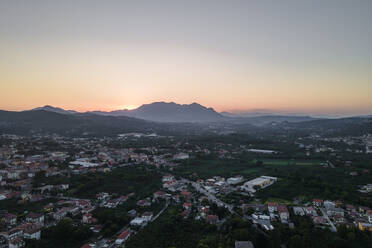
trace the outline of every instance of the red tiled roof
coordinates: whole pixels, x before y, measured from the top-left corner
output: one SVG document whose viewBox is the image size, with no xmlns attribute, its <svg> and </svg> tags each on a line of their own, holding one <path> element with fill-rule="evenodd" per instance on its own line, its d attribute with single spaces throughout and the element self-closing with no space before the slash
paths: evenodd
<svg viewBox="0 0 372 248">
<path fill-rule="evenodd" d="M 209 221 L 217 221 L 218 220 L 218 216 L 214 215 L 209 215 L 205 218 Z"/>
<path fill-rule="evenodd" d="M 281 212 L 288 212 L 288 210 L 286 205 L 279 205 L 278 207 L 278 211 Z"/>
<path fill-rule="evenodd" d="M 127 230 L 123 232 L 118 236 L 118 239 L 123 239 L 127 238 L 130 234 L 130 232 L 131 231 Z"/>
</svg>

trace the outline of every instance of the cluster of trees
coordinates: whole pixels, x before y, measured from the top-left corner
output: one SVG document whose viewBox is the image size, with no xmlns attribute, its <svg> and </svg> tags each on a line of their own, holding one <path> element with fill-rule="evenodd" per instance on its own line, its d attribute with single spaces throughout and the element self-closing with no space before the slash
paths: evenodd
<svg viewBox="0 0 372 248">
<path fill-rule="evenodd" d="M 74 224 L 72 220 L 67 218 L 61 221 L 55 226 L 42 230 L 42 240 L 32 240 L 28 241 L 26 247 L 31 248 L 42 248 L 53 247 L 57 248 L 62 247 L 60 248 L 71 247 L 80 247 L 85 241 L 91 237 L 92 233 L 88 226 L 79 224 Z"/>
<path fill-rule="evenodd" d="M 129 223 L 130 219 L 126 214 L 126 212 L 121 209 L 120 209 L 119 209 L 97 208 L 93 213 L 93 214 L 103 226 L 102 232 L 104 236 L 108 237 L 113 235 L 123 227 Z"/>
<path fill-rule="evenodd" d="M 362 198 L 359 192 L 357 192 L 358 186 L 368 182 L 368 177 L 364 176 L 359 176 L 359 178 L 350 178 L 346 170 L 341 168 L 331 169 L 315 168 L 309 167 L 311 168 L 305 168 L 284 172 L 286 171 L 279 171 L 277 176 L 282 179 L 270 187 L 257 192 L 257 198 L 266 199 L 271 197 L 291 200 L 296 197 L 300 197 L 305 201 L 310 201 L 314 198 L 337 200 L 342 200 L 347 203 L 351 203 L 369 206 L 372 205 L 372 200 L 369 198 Z"/>
<path fill-rule="evenodd" d="M 100 192 L 107 192 L 119 194 L 128 194 L 133 192 L 140 197 L 146 197 L 153 193 L 154 189 L 157 189 L 161 187 L 161 175 L 158 171 L 149 169 L 141 166 L 132 167 L 118 168 L 108 173 L 92 173 L 80 175 L 73 175 L 69 177 L 53 176 L 55 177 L 45 177 L 44 173 L 42 172 L 36 174 L 33 181 L 34 186 L 38 186 L 44 184 L 50 184 L 54 185 L 59 184 L 70 184 L 70 189 L 68 193 L 74 196 L 85 198 L 95 198 L 95 195 Z"/>
<path fill-rule="evenodd" d="M 214 233 L 216 229 L 212 226 L 203 223 L 185 219 L 180 215 L 181 209 L 175 207 L 171 207 L 162 215 L 158 219 L 147 226 L 133 237 L 125 246 L 129 248 L 140 247 L 174 247 L 181 248 L 196 247 L 204 233 Z"/>
<path fill-rule="evenodd" d="M 277 224 L 275 230 L 270 233 L 270 239 L 275 241 L 274 244 L 281 243 L 287 244 L 287 248 L 354 248 L 371 247 L 372 241 L 372 232 L 363 232 L 354 227 L 339 226 L 337 233 L 333 233 L 329 230 L 315 227 L 311 219 L 307 217 L 294 216 L 293 219 L 295 227 L 294 229 L 290 229 L 285 225 Z M 276 247 L 280 246 L 273 246 Z"/>
</svg>

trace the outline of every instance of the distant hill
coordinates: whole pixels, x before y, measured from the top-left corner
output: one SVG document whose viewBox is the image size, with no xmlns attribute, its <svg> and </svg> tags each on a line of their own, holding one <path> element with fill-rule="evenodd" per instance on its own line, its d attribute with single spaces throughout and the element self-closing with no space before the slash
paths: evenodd
<svg viewBox="0 0 372 248">
<path fill-rule="evenodd" d="M 66 136 L 80 137 L 83 136 L 115 136 L 122 133 L 138 132 L 147 134 L 152 133 L 156 133 L 160 135 L 175 135 L 180 134 L 184 135 L 191 134 L 199 134 L 205 132 L 209 132 L 208 125 L 204 125 L 197 123 L 163 123 L 148 121 L 131 117 L 123 116 L 107 116 L 88 113 L 66 114 L 62 114 L 51 111 L 37 110 L 17 112 L 0 110 L 0 134 L 6 133 L 10 134 L 29 135 L 38 133 L 49 134 L 54 133 Z"/>
<path fill-rule="evenodd" d="M 303 122 L 311 121 L 319 119 L 320 118 L 314 118 L 309 116 L 305 116 L 275 115 L 264 115 L 262 116 L 242 117 L 238 119 L 238 122 L 243 122 L 258 126 L 261 126 L 273 123 L 277 123 L 288 122 L 292 123 Z"/>
<path fill-rule="evenodd" d="M 159 122 L 214 122 L 221 121 L 225 119 L 222 115 L 217 112 L 212 108 L 208 108 L 201 105 L 197 103 L 187 104 L 179 104 L 172 102 L 169 103 L 165 102 L 156 102 L 149 104 L 145 104 L 136 109 L 130 110 L 119 110 L 108 112 L 95 111 L 90 113 L 103 115 L 122 116 L 126 116 Z"/>
<path fill-rule="evenodd" d="M 342 136 L 355 136 L 368 134 L 372 134 L 372 118 L 364 117 L 350 117 L 348 118 L 326 119 L 322 119 L 303 122 L 298 122 L 294 123 L 286 122 L 281 123 L 275 126 L 276 129 L 280 129 L 301 131 L 309 133 L 316 133 L 325 135 Z"/>
<path fill-rule="evenodd" d="M 38 107 L 31 110 L 31 111 L 35 111 L 42 110 L 52 112 L 63 114 L 75 114 L 79 112 L 72 110 L 65 110 L 61 108 L 57 107 L 55 107 L 48 105 L 43 106 L 45 107 Z"/>
<path fill-rule="evenodd" d="M 96 111 L 86 112 L 85 114 L 116 117 L 131 117 L 148 121 L 168 123 L 215 123 L 220 122 L 229 125 L 235 125 L 248 124 L 258 126 L 277 125 L 283 123 L 296 123 L 309 122 L 317 120 L 324 120 L 323 124 L 327 123 L 326 120 L 328 120 L 332 123 L 337 123 L 341 121 L 337 121 L 333 122 L 332 120 L 345 120 L 348 118 L 342 118 L 332 119 L 321 117 L 314 117 L 303 115 L 290 115 L 270 114 L 263 112 L 236 113 L 224 112 L 218 113 L 212 108 L 205 107 L 197 103 L 187 104 L 179 104 L 172 102 L 156 102 L 149 104 L 145 104 L 136 109 L 130 110 L 117 110 L 108 112 L 100 111 Z M 65 110 L 61 108 L 46 105 L 46 106 L 33 109 L 32 111 L 41 111 L 39 110 L 67 115 L 79 115 L 79 112 L 72 110 Z M 356 118 L 368 119 L 370 116 L 361 116 Z M 304 124 L 300 124 L 301 127 L 308 126 Z"/>
<path fill-rule="evenodd" d="M 55 133 L 66 136 L 114 136 L 121 133 L 135 132 L 146 133 L 157 133 L 161 135 L 188 135 L 201 134 L 224 133 L 226 130 L 230 132 L 256 133 L 261 132 L 291 132 L 307 134 L 338 135 L 348 136 L 349 135 L 361 135 L 372 133 L 372 118 L 364 118 L 358 117 L 350 118 L 328 119 L 319 119 L 313 120 L 309 117 L 287 117 L 269 116 L 246 118 L 231 118 L 226 121 L 212 123 L 206 122 L 187 122 L 183 123 L 169 122 L 165 123 L 149 121 L 126 116 L 116 116 L 87 113 L 66 114 L 62 114 L 51 111 L 39 110 L 17 112 L 7 111 L 0 111 L 0 134 L 4 133 L 26 135 L 41 133 Z M 213 110 L 211 110 L 211 117 L 215 116 Z M 144 113 L 147 113 L 147 107 L 144 107 Z"/>
<path fill-rule="evenodd" d="M 34 110 L 30 111 L 17 112 L 5 111 L 0 111 L 0 133 L 29 134 L 41 132 L 50 133 L 56 133 L 64 135 L 70 135 L 79 136 L 85 133 L 97 135 L 109 135 L 124 132 L 154 132 L 154 130 L 159 128 L 159 125 L 154 125 L 153 123 L 138 119 L 127 117 L 122 117 L 102 116 L 91 114 L 62 114 L 51 111 L 39 110 Z"/>
</svg>

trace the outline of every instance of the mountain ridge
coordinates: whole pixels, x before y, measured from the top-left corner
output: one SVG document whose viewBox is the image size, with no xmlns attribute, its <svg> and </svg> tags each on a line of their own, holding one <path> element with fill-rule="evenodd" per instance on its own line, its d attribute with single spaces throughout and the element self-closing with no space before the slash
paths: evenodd
<svg viewBox="0 0 372 248">
<path fill-rule="evenodd" d="M 80 113 L 74 110 L 66 110 L 62 108 L 58 107 L 55 107 L 50 105 L 46 105 L 42 107 L 38 107 L 30 110 L 31 111 L 37 111 L 42 110 L 52 112 L 63 114 L 75 114 Z"/>
<path fill-rule="evenodd" d="M 154 102 L 149 104 L 144 104 L 137 108 L 132 110 L 125 109 L 121 110 L 116 110 L 107 112 L 101 111 L 91 111 L 91 113 L 102 115 L 122 116 L 126 116 L 138 118 L 146 120 L 154 121 L 159 122 L 212 122 L 221 121 L 226 118 L 212 108 L 209 108 L 201 105 L 195 102 L 190 104 L 178 104 L 174 102 Z"/>
<path fill-rule="evenodd" d="M 212 108 L 204 106 L 198 103 L 194 102 L 190 104 L 180 104 L 173 102 L 168 102 L 160 101 L 147 104 L 144 104 L 137 108 L 130 110 L 126 109 L 109 111 L 97 111 L 79 112 L 72 110 L 65 110 L 61 108 L 48 105 L 32 109 L 31 111 L 41 110 L 63 114 L 71 115 L 82 114 L 91 114 L 104 116 L 127 117 L 131 117 L 144 120 L 156 122 L 185 123 L 197 123 L 220 122 L 247 123 L 260 126 L 272 123 L 289 122 L 298 122 L 315 120 L 320 119 L 330 119 L 326 117 L 316 117 L 308 115 L 304 115 L 278 114 L 262 112 L 245 113 L 241 114 L 237 113 L 223 112 L 219 113 Z"/>
</svg>

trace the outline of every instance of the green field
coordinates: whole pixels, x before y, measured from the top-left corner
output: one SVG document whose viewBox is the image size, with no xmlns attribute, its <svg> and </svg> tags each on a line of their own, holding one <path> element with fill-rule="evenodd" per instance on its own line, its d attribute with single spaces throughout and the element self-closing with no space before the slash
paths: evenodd
<svg viewBox="0 0 372 248">
<path fill-rule="evenodd" d="M 322 163 L 322 161 L 318 160 L 304 160 L 286 159 L 261 159 L 259 160 L 255 160 L 255 162 L 260 161 L 264 162 L 263 163 L 263 165 L 274 166 L 291 166 L 295 165 L 302 166 L 320 166 Z"/>
<path fill-rule="evenodd" d="M 291 201 L 295 198 L 299 198 L 305 201 L 310 201 L 314 198 L 337 200 L 369 206 L 372 202 L 371 196 L 362 194 L 357 192 L 358 186 L 370 183 L 370 174 L 362 174 L 356 177 L 349 176 L 350 171 L 355 169 L 342 167 L 330 168 L 322 167 L 322 160 L 311 159 L 307 160 L 301 159 L 296 160 L 279 158 L 262 158 L 258 159 L 254 158 L 244 157 L 237 159 L 224 160 L 210 157 L 189 160 L 172 172 L 178 176 L 187 177 L 193 180 L 210 178 L 214 176 L 231 177 L 229 176 L 242 175 L 247 180 L 264 175 L 277 177 L 280 179 L 271 186 L 257 192 L 256 196 L 264 201 L 264 202 L 272 198 L 281 199 L 285 201 Z M 262 164 L 257 162 L 262 160 Z"/>
</svg>

